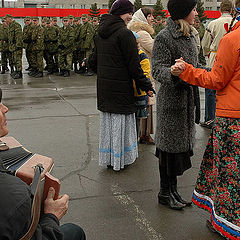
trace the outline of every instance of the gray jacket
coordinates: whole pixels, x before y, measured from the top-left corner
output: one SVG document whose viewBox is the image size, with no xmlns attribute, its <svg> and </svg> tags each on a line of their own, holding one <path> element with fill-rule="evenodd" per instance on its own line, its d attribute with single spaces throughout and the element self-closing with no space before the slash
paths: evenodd
<svg viewBox="0 0 240 240">
<path fill-rule="evenodd" d="M 175 64 L 175 59 L 182 57 L 187 62 L 196 66 L 198 65 L 198 57 L 196 43 L 194 36 L 186 37 L 179 30 L 179 26 L 170 18 L 167 19 L 167 27 L 158 34 L 154 41 L 152 61 L 152 74 L 154 79 L 161 83 L 157 96 L 157 117 L 155 141 L 156 147 L 166 152 L 175 153 L 185 152 L 193 148 L 194 137 L 195 133 L 195 122 L 198 123 L 200 116 L 200 102 L 198 88 L 186 83 L 179 78 L 171 75 L 170 66 Z"/>
</svg>

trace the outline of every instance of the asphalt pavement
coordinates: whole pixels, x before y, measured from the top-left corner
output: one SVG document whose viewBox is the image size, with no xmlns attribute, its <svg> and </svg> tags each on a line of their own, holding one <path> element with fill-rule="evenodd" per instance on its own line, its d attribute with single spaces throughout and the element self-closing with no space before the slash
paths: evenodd
<svg viewBox="0 0 240 240">
<path fill-rule="evenodd" d="M 208 230 L 205 224 L 209 214 L 193 206 L 180 211 L 171 210 L 165 206 L 158 204 L 157 197 L 159 186 L 158 160 L 154 155 L 155 147 L 148 145 L 139 145 L 139 157 L 134 164 L 122 171 L 118 172 L 98 166 L 98 148 L 99 114 L 96 108 L 96 76 L 86 77 L 71 72 L 71 76 L 66 78 L 44 73 L 44 77 L 36 79 L 28 76 L 24 70 L 23 79 L 13 80 L 8 73 L 0 76 L 0 83 L 3 90 L 3 103 L 8 106 L 9 110 L 7 114 L 9 130 L 9 135 L 14 137 L 28 149 L 33 152 L 48 156 L 54 159 L 55 164 L 52 174 L 61 180 L 61 193 L 67 193 L 70 197 L 69 210 L 60 223 L 72 222 L 78 224 L 85 230 L 88 240 L 213 240 L 222 238 Z M 192 160 L 193 167 L 185 172 L 184 176 L 179 177 L 179 190 L 186 199 L 190 199 L 192 194 L 210 130 L 197 126 L 196 143 Z M 201 106 L 203 115 L 204 101 L 204 91 L 201 89 Z"/>
</svg>

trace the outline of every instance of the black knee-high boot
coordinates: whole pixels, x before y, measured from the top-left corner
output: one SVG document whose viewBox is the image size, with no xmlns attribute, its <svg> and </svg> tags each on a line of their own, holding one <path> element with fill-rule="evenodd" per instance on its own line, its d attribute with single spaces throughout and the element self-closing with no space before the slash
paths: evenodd
<svg viewBox="0 0 240 240">
<path fill-rule="evenodd" d="M 161 160 L 159 160 L 159 164 L 160 182 L 160 191 L 158 195 L 158 202 L 164 205 L 166 205 L 170 208 L 176 210 L 180 210 L 186 206 L 186 205 L 181 203 L 177 201 L 171 191 L 170 186 L 169 178 L 165 167 L 160 164 Z"/>
<path fill-rule="evenodd" d="M 191 206 L 192 202 L 190 201 L 188 201 L 184 200 L 178 192 L 177 189 L 177 176 L 172 176 L 170 177 L 169 178 L 170 182 L 170 186 L 171 192 L 177 201 L 181 203 L 186 205 L 187 206 Z"/>
</svg>

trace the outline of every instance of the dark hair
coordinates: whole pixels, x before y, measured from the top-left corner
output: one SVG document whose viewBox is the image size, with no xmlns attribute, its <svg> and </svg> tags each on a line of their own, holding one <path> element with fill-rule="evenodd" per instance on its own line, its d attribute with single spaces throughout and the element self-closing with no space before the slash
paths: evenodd
<svg viewBox="0 0 240 240">
<path fill-rule="evenodd" d="M 153 13 L 153 9 L 149 7 L 142 7 L 141 10 L 143 13 L 146 19 L 147 19 L 147 17 L 148 15 Z"/>
</svg>

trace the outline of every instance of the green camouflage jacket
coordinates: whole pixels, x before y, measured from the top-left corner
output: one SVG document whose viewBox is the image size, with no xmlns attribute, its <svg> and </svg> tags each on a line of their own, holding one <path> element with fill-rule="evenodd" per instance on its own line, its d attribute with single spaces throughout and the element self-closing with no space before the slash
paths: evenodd
<svg viewBox="0 0 240 240">
<path fill-rule="evenodd" d="M 27 49 L 29 48 L 32 41 L 32 37 L 33 25 L 31 24 L 24 26 L 23 31 L 23 46 L 26 50 Z"/>
<path fill-rule="evenodd" d="M 38 26 L 34 26 L 32 32 L 32 51 L 43 51 L 44 49 L 44 30 L 39 24 Z"/>
<path fill-rule="evenodd" d="M 12 52 L 16 51 L 18 49 L 22 49 L 23 45 L 22 36 L 22 29 L 20 24 L 13 20 L 8 26 L 7 28 L 8 34 L 7 34 L 8 36 L 9 50 Z"/>
<path fill-rule="evenodd" d="M 76 48 L 77 50 L 81 49 L 81 40 L 82 42 L 81 37 L 81 33 L 82 25 L 78 25 L 78 26 L 74 28 L 75 32 L 75 42 Z"/>
<path fill-rule="evenodd" d="M 81 31 L 81 35 L 80 33 L 81 41 L 81 48 L 83 51 L 88 50 L 90 50 L 94 48 L 94 38 L 95 32 L 93 27 L 91 23 L 87 22 L 82 26 Z"/>
<path fill-rule="evenodd" d="M 58 48 L 58 39 L 59 31 L 56 27 L 52 26 L 50 27 L 48 27 L 44 28 L 44 40 L 45 50 L 51 52 L 49 53 L 53 53 L 57 52 Z"/>
<path fill-rule="evenodd" d="M 3 24 L 0 24 L 0 50 L 1 52 L 6 51 L 10 50 L 9 49 L 8 40 L 8 32 L 7 28 L 4 27 Z"/>
<path fill-rule="evenodd" d="M 64 54 L 68 54 L 74 51 L 75 35 L 73 28 L 70 26 L 65 27 L 67 28 L 61 27 L 59 31 L 58 44 L 59 50 L 58 48 L 59 53 Z"/>
</svg>

